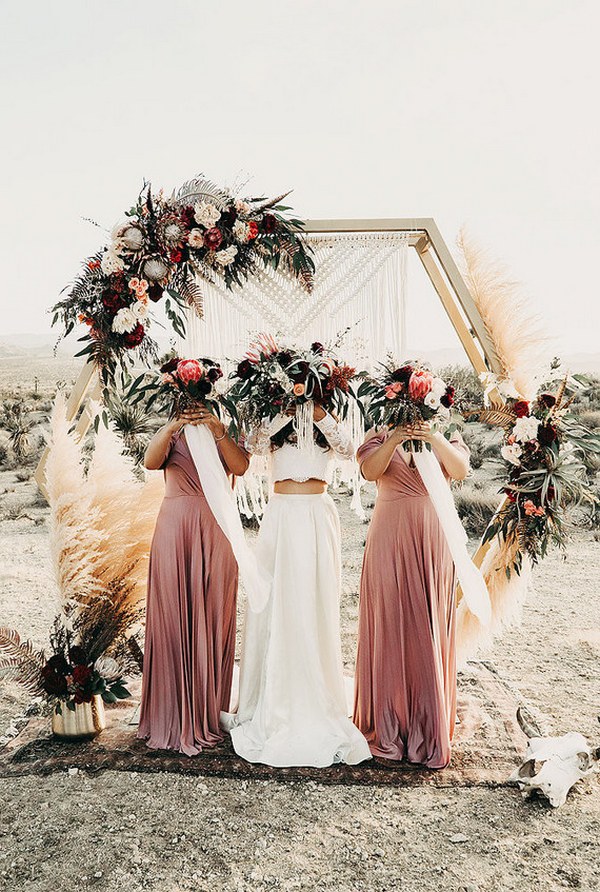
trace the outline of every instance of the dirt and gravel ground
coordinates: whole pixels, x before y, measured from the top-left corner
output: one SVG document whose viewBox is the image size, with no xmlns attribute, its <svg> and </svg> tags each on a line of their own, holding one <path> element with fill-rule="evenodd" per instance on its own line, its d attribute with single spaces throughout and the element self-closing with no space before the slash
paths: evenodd
<svg viewBox="0 0 600 892">
<path fill-rule="evenodd" d="M 256 782 L 108 772 L 93 776 L 65 772 L 42 778 L 1 779 L 0 889 L 46 892 L 98 889 L 107 892 L 218 890 L 314 889 L 341 892 L 404 892 L 511 890 L 600 889 L 600 785 L 595 777 L 577 788 L 558 812 L 538 802 L 524 803 L 515 788 L 333 787 L 311 783 Z M 580 729 L 600 744 L 599 712 L 600 596 L 598 585 L 600 546 L 590 533 L 579 533 L 566 563 L 551 555 L 536 575 L 536 590 L 526 608 L 522 627 L 499 642 L 490 657 L 503 678 L 520 690 L 528 702 L 546 716 L 551 730 Z M 0 624 L 14 626 L 42 646 L 55 607 L 47 547 L 47 510 L 41 505 L 32 481 L 19 481 L 14 470 L 0 472 L 0 558 Z M 351 667 L 354 651 L 360 559 L 366 528 L 349 511 L 346 498 L 338 498 L 343 524 L 345 578 L 342 609 L 344 656 Z M 28 697 L 12 685 L 0 682 L 0 735 L 26 705 Z"/>
</svg>

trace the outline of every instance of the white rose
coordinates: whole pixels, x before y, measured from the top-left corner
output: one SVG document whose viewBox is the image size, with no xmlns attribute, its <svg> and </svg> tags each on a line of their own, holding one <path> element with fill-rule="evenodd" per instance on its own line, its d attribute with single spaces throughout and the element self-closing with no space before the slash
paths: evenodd
<svg viewBox="0 0 600 892">
<path fill-rule="evenodd" d="M 231 246 L 227 248 L 220 251 L 216 252 L 215 257 L 215 262 L 222 266 L 226 266 L 231 264 L 234 260 L 238 252 L 237 247 Z"/>
<path fill-rule="evenodd" d="M 112 330 L 117 333 L 121 334 L 132 331 L 138 323 L 138 319 L 134 311 L 131 308 L 127 307 L 119 310 L 115 316 L 112 323 Z"/>
<path fill-rule="evenodd" d="M 242 200 L 236 200 L 234 205 L 236 210 L 239 214 L 246 215 L 250 214 L 250 205 L 246 202 Z"/>
<path fill-rule="evenodd" d="M 532 416 L 525 416 L 517 419 L 512 432 L 516 440 L 522 443 L 536 439 L 538 430 L 539 423 L 538 419 Z"/>
<path fill-rule="evenodd" d="M 194 215 L 196 222 L 210 228 L 214 226 L 221 216 L 221 212 L 212 204 L 204 202 L 196 203 L 194 210 Z"/>
<path fill-rule="evenodd" d="M 138 300 L 132 305 L 131 309 L 135 316 L 138 321 L 144 321 L 148 316 L 148 308 L 147 304 L 139 300 Z"/>
<path fill-rule="evenodd" d="M 248 224 L 240 220 L 236 220 L 236 221 L 233 227 L 233 234 L 237 241 L 244 243 L 248 241 L 249 235 L 249 228 Z"/>
<path fill-rule="evenodd" d="M 430 408 L 434 409 L 438 409 L 440 405 L 440 400 L 434 391 L 430 391 L 427 395 L 424 400 L 424 404 Z"/>
<path fill-rule="evenodd" d="M 502 446 L 501 451 L 502 457 L 514 465 L 520 465 L 519 459 L 522 453 L 521 447 L 516 443 L 514 444 L 509 444 Z"/>
<path fill-rule="evenodd" d="M 204 235 L 202 230 L 198 228 L 194 228 L 189 232 L 188 239 L 188 244 L 193 248 L 202 248 L 204 244 Z"/>
<path fill-rule="evenodd" d="M 101 261 L 101 268 L 105 275 L 110 275 L 124 269 L 124 262 L 115 251 L 111 249 L 107 249 L 104 254 Z"/>
<path fill-rule="evenodd" d="M 435 377 L 432 383 L 432 387 L 430 392 L 436 395 L 438 399 L 445 393 L 447 384 L 440 377 Z"/>
</svg>

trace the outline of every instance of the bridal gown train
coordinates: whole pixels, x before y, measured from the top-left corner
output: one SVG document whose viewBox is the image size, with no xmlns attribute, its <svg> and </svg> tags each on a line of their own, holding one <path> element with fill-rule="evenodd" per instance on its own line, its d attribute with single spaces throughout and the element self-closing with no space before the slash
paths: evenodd
<svg viewBox="0 0 600 892">
<path fill-rule="evenodd" d="M 240 673 L 240 692 L 238 714 L 229 726 L 235 752 L 247 760 L 277 766 L 327 766 L 339 761 L 354 765 L 371 757 L 367 741 L 349 718 L 344 683 L 339 622 L 339 605 L 341 569 L 339 516 L 330 494 L 273 494 L 269 500 L 257 541 L 257 558 L 273 577 L 269 601 L 262 613 L 247 613 Z M 310 459 L 289 443 L 273 453 L 273 478 L 281 479 L 280 474 L 326 479 L 332 451 L 317 449 Z M 341 450 L 336 423 L 328 415 L 319 426 L 331 444 Z"/>
</svg>

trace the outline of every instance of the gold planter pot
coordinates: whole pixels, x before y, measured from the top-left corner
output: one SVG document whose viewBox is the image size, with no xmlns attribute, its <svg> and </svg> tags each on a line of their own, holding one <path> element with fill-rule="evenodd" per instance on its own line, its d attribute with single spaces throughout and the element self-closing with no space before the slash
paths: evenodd
<svg viewBox="0 0 600 892">
<path fill-rule="evenodd" d="M 75 711 L 68 709 L 65 702 L 61 702 L 61 714 L 54 710 L 52 716 L 52 733 L 59 738 L 76 740 L 95 738 L 106 726 L 106 721 L 103 701 L 101 695 L 94 695 L 91 702 L 76 704 Z"/>
</svg>

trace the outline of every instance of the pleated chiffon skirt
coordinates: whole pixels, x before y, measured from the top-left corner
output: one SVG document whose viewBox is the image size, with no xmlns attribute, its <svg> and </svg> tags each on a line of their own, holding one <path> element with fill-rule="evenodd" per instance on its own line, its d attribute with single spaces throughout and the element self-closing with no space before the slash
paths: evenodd
<svg viewBox="0 0 600 892">
<path fill-rule="evenodd" d="M 224 736 L 219 723 L 220 712 L 229 708 L 235 651 L 237 567 L 230 545 L 209 508 L 184 438 L 175 441 L 165 465 L 166 493 L 158 517 L 152 544 L 149 569 L 141 711 L 138 734 L 151 748 L 176 750 L 190 756 L 220 742 Z"/>
<path fill-rule="evenodd" d="M 340 573 L 341 569 L 339 517 L 331 496 L 324 493 L 316 495 L 274 494 L 268 503 L 257 541 L 258 558 L 274 577 L 270 598 L 265 610 L 258 614 L 247 612 L 240 675 L 240 698 L 237 716 L 228 723 L 234 748 L 245 760 L 276 766 L 327 766 L 337 762 L 356 764 L 370 757 L 368 743 L 349 718 L 344 684 L 339 623 Z"/>
<path fill-rule="evenodd" d="M 455 594 L 456 582 L 454 566 L 438 517 L 417 470 L 395 454 L 378 487 L 378 495 L 366 542 L 360 588 L 359 629 L 355 684 L 354 720 L 369 742 L 372 754 L 392 760 L 403 760 L 433 768 L 443 768 L 449 763 L 456 716 Z M 361 460 L 382 442 L 382 437 L 373 437 L 358 453 Z"/>
</svg>

